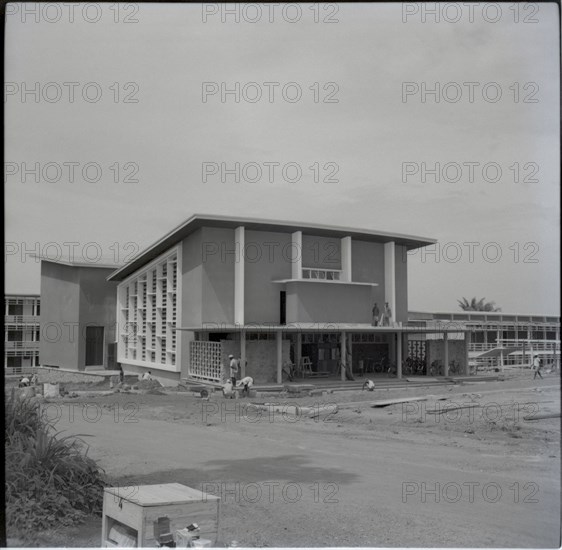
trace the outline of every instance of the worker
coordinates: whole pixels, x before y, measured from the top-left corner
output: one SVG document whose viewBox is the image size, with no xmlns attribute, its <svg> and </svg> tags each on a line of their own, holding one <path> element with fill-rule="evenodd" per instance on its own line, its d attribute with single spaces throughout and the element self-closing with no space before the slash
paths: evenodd
<svg viewBox="0 0 562 550">
<path fill-rule="evenodd" d="M 243 387 L 242 391 L 242 395 L 244 396 L 248 396 L 250 391 L 250 389 L 253 385 L 253 378 L 249 376 L 247 376 L 243 378 L 238 382 L 238 386 L 242 386 Z"/>
<path fill-rule="evenodd" d="M 373 381 L 369 379 L 367 379 L 364 384 L 362 389 L 364 390 L 366 389 L 369 391 L 373 391 L 375 387 L 375 385 Z"/>
<path fill-rule="evenodd" d="M 231 399 L 235 397 L 235 391 L 231 380 L 227 380 L 227 381 L 223 386 L 222 390 L 224 398 Z"/>
</svg>

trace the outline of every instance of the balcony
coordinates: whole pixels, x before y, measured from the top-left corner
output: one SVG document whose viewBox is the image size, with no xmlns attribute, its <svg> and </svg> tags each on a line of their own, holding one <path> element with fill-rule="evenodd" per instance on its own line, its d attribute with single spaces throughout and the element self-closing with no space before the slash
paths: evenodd
<svg viewBox="0 0 562 550">
<path fill-rule="evenodd" d="M 341 279 L 341 270 L 326 269 L 318 268 L 302 268 L 302 279 L 313 280 L 338 281 L 342 280 Z"/>
<path fill-rule="evenodd" d="M 39 325 L 40 321 L 40 317 L 33 315 L 5 315 L 5 324 L 15 324 L 19 325 L 26 324 L 30 324 Z"/>
<path fill-rule="evenodd" d="M 24 349 L 32 351 L 35 350 L 39 350 L 40 342 L 36 341 L 5 341 L 5 349 Z"/>
</svg>

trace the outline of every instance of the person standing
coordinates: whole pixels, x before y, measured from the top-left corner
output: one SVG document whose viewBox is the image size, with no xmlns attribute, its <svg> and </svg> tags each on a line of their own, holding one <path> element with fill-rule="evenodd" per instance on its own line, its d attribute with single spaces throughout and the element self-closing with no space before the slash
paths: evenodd
<svg viewBox="0 0 562 550">
<path fill-rule="evenodd" d="M 376 304 L 376 301 L 372 309 L 372 325 L 374 326 L 378 326 L 379 324 L 380 313 L 377 302 Z"/>
<path fill-rule="evenodd" d="M 540 372 L 542 368 L 542 361 L 536 354 L 533 361 L 533 367 L 535 371 L 533 379 L 535 379 L 537 375 L 538 374 L 541 379 L 543 378 Z"/>
<path fill-rule="evenodd" d="M 238 373 L 238 363 L 237 359 L 235 359 L 234 355 L 230 354 L 229 357 L 229 370 L 230 378 L 231 382 L 234 387 L 236 386 L 236 377 Z"/>
<path fill-rule="evenodd" d="M 390 326 L 391 322 L 392 314 L 392 312 L 388 303 L 389 302 L 386 302 L 384 312 L 385 326 Z"/>
</svg>

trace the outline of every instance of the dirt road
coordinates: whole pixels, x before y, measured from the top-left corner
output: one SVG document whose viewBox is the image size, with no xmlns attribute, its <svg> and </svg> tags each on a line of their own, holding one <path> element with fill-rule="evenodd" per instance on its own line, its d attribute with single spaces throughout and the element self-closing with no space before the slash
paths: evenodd
<svg viewBox="0 0 562 550">
<path fill-rule="evenodd" d="M 425 409 L 401 406 L 378 409 L 353 404 L 319 421 L 288 414 L 257 417 L 237 402 L 218 399 L 207 403 L 191 396 L 138 396 L 119 394 L 87 400 L 88 405 L 63 403 L 58 428 L 71 433 L 89 434 L 90 455 L 99 460 L 110 477 L 132 495 L 137 484 L 178 482 L 222 496 L 222 540 L 237 540 L 248 546 L 387 546 L 558 547 L 560 535 L 560 438 L 559 419 L 524 422 L 521 415 L 533 410 L 533 404 L 544 410 L 560 410 L 559 378 L 537 382 L 523 381 L 508 390 L 484 385 L 456 388 L 448 403 L 471 400 L 481 413 L 454 419 L 451 413 L 437 417 L 427 412 L 440 401 L 428 401 Z M 345 401 L 349 396 L 329 396 L 332 401 Z"/>
</svg>

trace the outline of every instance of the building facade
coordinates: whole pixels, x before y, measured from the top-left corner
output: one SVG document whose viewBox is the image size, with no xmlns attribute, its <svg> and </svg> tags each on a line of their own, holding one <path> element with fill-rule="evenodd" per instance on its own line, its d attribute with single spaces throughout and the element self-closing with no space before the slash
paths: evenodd
<svg viewBox="0 0 562 550">
<path fill-rule="evenodd" d="M 39 365 L 40 316 L 40 309 L 41 301 L 39 295 L 29 295 L 11 294 L 5 296 L 5 331 L 4 362 L 6 374 L 17 374 L 28 371 L 32 367 Z"/>
<path fill-rule="evenodd" d="M 77 263 L 41 258 L 41 290 L 42 304 L 40 320 L 41 336 L 39 355 L 41 365 L 74 370 L 84 370 L 89 367 L 101 369 L 115 367 L 116 312 L 115 301 L 116 284 L 105 280 L 115 269 L 115 265 Z"/>
<path fill-rule="evenodd" d="M 409 312 L 410 325 L 425 326 L 441 326 L 460 329 L 464 332 L 467 343 L 468 359 L 471 372 L 480 372 L 510 368 L 530 367 L 534 355 L 541 357 L 545 366 L 560 369 L 560 318 L 553 316 L 521 314 L 512 314 L 500 312 L 461 311 L 457 312 Z M 430 340 L 436 336 L 426 336 Z"/>
<path fill-rule="evenodd" d="M 290 362 L 303 367 L 311 375 L 332 374 L 343 377 L 346 370 L 364 369 L 365 364 L 385 359 L 395 363 L 399 376 L 402 359 L 408 350 L 407 251 L 435 243 L 432 239 L 355 229 L 237 218 L 195 215 L 138 255 L 134 260 L 112 273 L 108 280 L 117 282 L 117 359 L 128 372 L 150 372 L 162 379 L 176 381 L 181 377 L 220 383 L 230 352 L 241 359 L 242 375 L 251 375 L 258 383 L 281 382 L 283 365 Z M 388 303 L 388 322 L 378 326 L 373 323 L 373 307 L 376 302 L 381 314 Z"/>
</svg>

